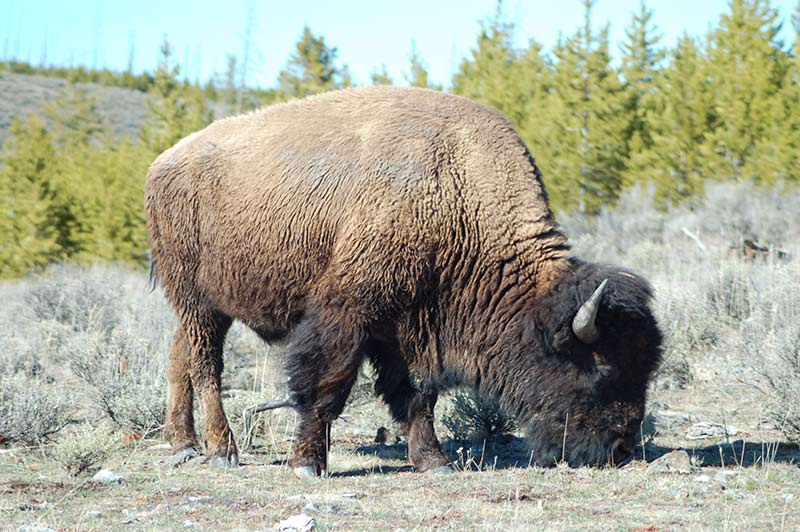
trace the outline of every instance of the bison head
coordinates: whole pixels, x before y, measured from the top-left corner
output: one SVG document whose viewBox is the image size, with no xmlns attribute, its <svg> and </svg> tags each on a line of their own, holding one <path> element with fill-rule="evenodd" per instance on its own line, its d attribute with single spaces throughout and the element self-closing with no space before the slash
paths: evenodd
<svg viewBox="0 0 800 532">
<path fill-rule="evenodd" d="M 646 281 L 631 272 L 588 264 L 576 264 L 574 270 L 566 276 L 536 306 L 536 310 L 530 313 L 523 328 L 523 345 L 533 346 L 534 352 L 525 355 L 534 359 L 534 368 L 520 394 L 524 399 L 516 406 L 527 426 L 533 461 L 540 465 L 551 465 L 563 460 L 574 466 L 582 465 L 623 464 L 632 458 L 636 435 L 643 419 L 648 382 L 660 362 L 662 337 L 649 306 L 652 291 Z"/>
</svg>

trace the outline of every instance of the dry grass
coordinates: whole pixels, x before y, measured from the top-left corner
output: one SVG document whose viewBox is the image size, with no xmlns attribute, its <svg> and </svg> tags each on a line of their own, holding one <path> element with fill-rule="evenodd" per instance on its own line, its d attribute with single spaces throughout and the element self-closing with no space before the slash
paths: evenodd
<svg viewBox="0 0 800 532">
<path fill-rule="evenodd" d="M 0 520 L 12 529 L 24 524 L 37 523 L 57 529 L 84 530 L 173 530 L 191 526 L 207 530 L 270 530 L 279 519 L 302 512 L 315 516 L 319 530 L 629 530 L 652 528 L 658 530 L 794 530 L 800 527 L 800 515 L 794 510 L 800 490 L 799 451 L 787 446 L 761 445 L 780 436 L 759 422 L 756 397 L 748 397 L 743 409 L 729 412 L 727 420 L 747 431 L 738 441 L 708 440 L 698 444 L 683 440 L 685 425 L 662 431 L 645 448 L 649 461 L 674 448 L 685 446 L 703 466 L 692 474 L 647 474 L 647 462 L 639 460 L 623 469 L 527 468 L 485 457 L 482 471 L 471 469 L 445 477 L 412 473 L 405 462 L 403 445 L 375 446 L 360 426 L 352 431 L 352 420 L 336 422 L 330 460 L 333 478 L 312 482 L 296 480 L 285 463 L 293 423 L 290 414 L 277 414 L 272 421 L 273 437 L 261 438 L 257 448 L 243 456 L 244 466 L 230 472 L 198 464 L 175 469 L 165 464 L 169 451 L 158 447 L 159 440 L 146 440 L 115 455 L 102 464 L 127 477 L 123 486 L 98 485 L 69 475 L 34 449 L 0 457 Z M 693 419 L 720 419 L 719 407 L 709 410 L 708 403 L 691 393 L 672 390 L 654 396 L 659 401 L 670 400 L 671 410 L 687 411 Z M 715 403 L 740 400 L 742 390 L 698 390 Z M 358 407 L 352 416 L 381 417 L 375 404 Z"/>
</svg>

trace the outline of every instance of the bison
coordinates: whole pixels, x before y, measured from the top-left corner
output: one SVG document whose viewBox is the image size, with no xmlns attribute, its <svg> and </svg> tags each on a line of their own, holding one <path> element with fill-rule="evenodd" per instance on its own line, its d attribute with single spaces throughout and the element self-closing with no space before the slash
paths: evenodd
<svg viewBox="0 0 800 532">
<path fill-rule="evenodd" d="M 539 169 L 512 124 L 497 111 L 455 95 L 414 88 L 365 87 L 331 92 L 220 120 L 180 141 L 157 158 L 147 174 L 145 201 L 154 272 L 180 319 L 168 363 L 168 413 L 164 432 L 174 451 L 200 450 L 193 419 L 193 393 L 202 405 L 206 460 L 219 465 L 237 465 L 239 454 L 220 399 L 224 337 L 234 318 L 268 341 L 288 339 L 285 361 L 290 397 L 299 415 L 290 463 L 298 476 L 325 475 L 330 423 L 340 415 L 362 364 L 368 359 L 376 371 L 375 390 L 408 434 L 409 460 L 418 471 L 439 470 L 449 464 L 434 433 L 433 412 L 439 390 L 464 385 L 495 397 L 527 427 L 533 462 L 547 466 L 563 459 L 571 465 L 621 463 L 632 457 L 635 435 L 642 421 L 648 383 L 661 358 L 661 334 L 649 305 L 652 290 L 641 276 L 620 268 L 584 262 L 570 255 L 568 243 L 552 214 Z"/>
</svg>

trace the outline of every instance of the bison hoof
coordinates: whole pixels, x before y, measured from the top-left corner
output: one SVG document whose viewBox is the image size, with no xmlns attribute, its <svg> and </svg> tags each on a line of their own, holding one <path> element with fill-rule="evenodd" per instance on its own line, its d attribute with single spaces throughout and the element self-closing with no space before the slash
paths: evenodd
<svg viewBox="0 0 800 532">
<path fill-rule="evenodd" d="M 197 450 L 191 447 L 188 447 L 172 455 L 169 462 L 172 467 L 179 467 L 184 464 L 202 455 Z"/>
<path fill-rule="evenodd" d="M 427 471 L 428 474 L 435 475 L 446 475 L 450 474 L 455 473 L 455 469 L 454 469 L 449 465 L 445 465 L 443 466 L 436 467 Z"/>
<path fill-rule="evenodd" d="M 296 467 L 293 470 L 296 477 L 300 479 L 308 480 L 312 480 L 316 479 L 320 477 L 324 478 L 327 477 L 327 470 L 323 469 L 318 469 L 318 467 L 311 465 Z"/>
<path fill-rule="evenodd" d="M 213 457 L 208 460 L 208 464 L 218 467 L 225 468 L 233 468 L 239 466 L 239 460 L 237 454 L 233 454 L 229 456 L 217 456 Z"/>
</svg>

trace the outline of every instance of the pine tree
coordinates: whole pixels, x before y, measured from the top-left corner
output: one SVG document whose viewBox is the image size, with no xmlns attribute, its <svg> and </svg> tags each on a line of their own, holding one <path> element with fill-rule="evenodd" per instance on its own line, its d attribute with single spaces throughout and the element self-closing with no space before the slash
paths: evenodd
<svg viewBox="0 0 800 532">
<path fill-rule="evenodd" d="M 721 179 L 760 179 L 760 165 L 749 163 L 755 147 L 766 135 L 766 129 L 772 119 L 772 111 L 788 65 L 787 57 L 778 40 L 780 25 L 777 21 L 777 11 L 771 7 L 768 0 L 730 0 L 729 12 L 722 16 L 719 27 L 710 34 L 708 54 L 710 68 L 709 72 L 714 91 L 716 112 L 720 119 L 719 125 L 709 136 L 709 176 Z"/>
<path fill-rule="evenodd" d="M 141 208 L 141 199 L 144 193 L 144 178 L 153 156 L 145 147 L 128 139 L 117 140 L 108 135 L 89 154 L 85 164 L 86 172 L 90 177 L 76 194 L 83 208 L 80 221 L 89 229 L 85 232 L 82 249 L 78 259 L 90 261 L 98 258 L 110 261 L 122 261 L 142 266 L 146 265 L 148 244 L 143 210 Z"/>
<path fill-rule="evenodd" d="M 437 90 L 441 90 L 441 86 L 431 83 L 429 79 L 429 74 L 424 61 L 416 48 L 416 43 L 412 39 L 412 49 L 409 58 L 409 70 L 404 76 L 407 83 L 413 87 L 429 88 Z"/>
<path fill-rule="evenodd" d="M 279 73 L 279 85 L 285 99 L 303 97 L 347 86 L 351 83 L 348 67 L 340 67 L 336 64 L 338 52 L 336 47 L 328 47 L 323 37 L 316 37 L 306 25 L 303 30 L 300 40 L 296 43 L 296 48 L 285 68 Z"/>
<path fill-rule="evenodd" d="M 595 0 L 583 0 L 585 11 L 584 24 L 573 36 L 559 41 L 554 52 L 557 59 L 552 79 L 552 88 L 545 104 L 547 115 L 537 132 L 535 142 L 547 185 L 556 207 L 577 208 L 582 211 L 595 212 L 600 206 L 614 202 L 621 189 L 621 177 L 626 161 L 626 132 L 628 121 L 625 111 L 625 95 L 621 81 L 610 64 L 608 33 L 607 26 L 596 35 L 591 28 L 591 10 Z"/>
<path fill-rule="evenodd" d="M 551 69 L 538 43 L 531 39 L 526 49 L 516 50 L 513 45 L 514 25 L 505 20 L 499 3 L 494 17 L 482 23 L 476 46 L 461 63 L 458 71 L 453 78 L 452 92 L 495 107 L 513 122 L 534 156 L 541 160 L 547 153 L 541 148 L 543 139 L 540 135 L 542 122 L 546 119 L 546 98 L 550 89 Z"/>
<path fill-rule="evenodd" d="M 372 85 L 393 85 L 393 81 L 388 72 L 386 68 L 385 64 L 382 64 L 380 69 L 374 69 L 370 76 Z"/>
<path fill-rule="evenodd" d="M 236 84 L 237 64 L 237 60 L 235 55 L 229 54 L 226 58 L 226 67 L 223 91 L 226 114 L 232 114 L 242 111 L 237 104 L 237 88 Z"/>
<path fill-rule="evenodd" d="M 68 84 L 55 99 L 47 103 L 44 108 L 45 113 L 52 122 L 54 136 L 60 144 L 69 143 L 75 143 L 88 146 L 94 137 L 106 130 L 100 117 L 96 99 L 88 94 L 88 89 Z"/>
<path fill-rule="evenodd" d="M 89 203 L 82 200 L 96 191 L 95 181 L 97 172 L 102 175 L 104 168 L 93 168 L 90 164 L 100 138 L 109 133 L 100 117 L 95 99 L 89 95 L 86 89 L 69 85 L 54 100 L 45 106 L 45 112 L 52 122 L 51 133 L 56 146 L 57 157 L 52 167 L 52 178 L 59 192 L 51 200 L 51 209 L 56 219 L 54 225 L 58 233 L 58 242 L 64 258 L 72 258 L 85 253 L 88 248 L 87 240 L 92 231 L 92 226 L 100 221 L 88 208 Z"/>
<path fill-rule="evenodd" d="M 171 47 L 165 38 L 161 48 L 161 59 L 155 75 L 155 80 L 150 92 L 152 97 L 148 99 L 146 119 L 140 131 L 140 138 L 144 145 L 155 154 L 160 153 L 175 144 L 178 140 L 210 123 L 212 115 L 207 106 L 204 93 L 199 88 L 178 82 L 180 70 L 173 58 Z"/>
<path fill-rule="evenodd" d="M 676 47 L 671 53 L 670 63 L 659 80 L 660 92 L 663 96 L 662 104 L 654 110 L 651 124 L 652 144 L 637 155 L 637 167 L 650 174 L 649 180 L 655 183 L 658 201 L 663 204 L 673 203 L 690 198 L 702 190 L 702 183 L 707 171 L 707 153 L 708 137 L 717 126 L 718 120 L 714 107 L 714 92 L 708 76 L 709 64 L 694 39 L 685 34 L 679 40 Z"/>
<path fill-rule="evenodd" d="M 24 122 L 15 117 L 10 127 L 11 137 L 4 143 L 0 173 L 0 277 L 6 278 L 26 274 L 59 258 L 61 252 L 51 203 L 57 192 L 53 177 L 53 166 L 55 158 L 54 144 L 43 123 L 35 114 L 31 116 Z"/>
<path fill-rule="evenodd" d="M 657 119 L 659 109 L 663 108 L 663 95 L 659 90 L 658 76 L 660 63 L 664 58 L 664 51 L 658 47 L 661 38 L 652 22 L 654 12 L 641 0 L 638 14 L 634 14 L 630 24 L 626 30 L 626 40 L 622 45 L 622 63 L 621 72 L 624 78 L 626 105 L 629 123 L 626 133 L 629 160 L 623 180 L 625 186 L 648 179 L 650 168 L 645 152 L 653 146 L 652 122 Z"/>
<path fill-rule="evenodd" d="M 525 55 L 514 49 L 512 41 L 514 28 L 512 24 L 504 21 L 499 4 L 498 8 L 493 18 L 481 24 L 477 45 L 470 53 L 470 57 L 462 60 L 459 70 L 453 77 L 452 92 L 497 108 L 522 129 L 526 118 L 531 110 L 527 102 L 542 84 L 541 76 L 546 70 L 538 45 L 533 42 Z"/>
<path fill-rule="evenodd" d="M 753 170 L 759 180 L 769 183 L 780 182 L 800 182 L 800 2 L 799 0 L 792 18 L 794 34 L 793 48 L 781 84 L 780 91 L 772 101 L 770 118 L 764 129 L 764 134 L 756 142 L 751 159 Z"/>
</svg>

